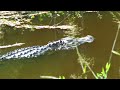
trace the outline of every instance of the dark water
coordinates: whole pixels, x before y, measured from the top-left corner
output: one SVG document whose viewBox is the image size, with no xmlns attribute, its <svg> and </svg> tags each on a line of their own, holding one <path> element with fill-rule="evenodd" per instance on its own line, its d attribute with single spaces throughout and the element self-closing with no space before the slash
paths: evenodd
<svg viewBox="0 0 120 90">
<path fill-rule="evenodd" d="M 48 55 L 44 55 L 37 58 L 32 59 L 16 60 L 1 61 L 0 64 L 0 78 L 35 78 L 39 79 L 41 75 L 42 76 L 54 76 L 58 77 L 61 76 L 65 76 L 66 78 L 70 78 L 71 74 L 80 75 L 82 74 L 82 70 L 80 65 L 77 60 L 78 58 L 76 51 L 77 50 L 68 50 L 64 51 L 59 51 L 53 52 Z M 100 72 L 101 72 L 102 67 L 105 67 L 105 65 L 108 61 L 110 54 L 110 53 L 117 29 L 117 24 L 114 22 L 112 22 L 112 16 L 105 12 L 103 12 L 103 18 L 101 19 L 98 18 L 96 13 L 85 13 L 84 16 L 84 30 L 79 32 L 78 36 L 86 36 L 87 34 L 92 35 L 95 37 L 95 41 L 93 43 L 87 44 L 89 43 L 79 46 L 78 48 L 81 54 L 87 57 L 88 58 L 94 58 L 94 64 L 91 68 L 95 73 Z M 7 45 L 16 43 L 25 43 L 25 44 L 19 47 L 14 47 L 5 49 L 1 49 L 1 54 L 20 48 L 29 46 L 38 45 L 44 45 L 48 43 L 49 41 L 53 41 L 58 40 L 64 37 L 65 37 L 64 30 L 51 30 L 47 29 L 31 31 L 29 30 L 20 31 L 22 30 L 11 30 L 13 29 L 9 27 L 5 28 L 9 31 L 5 34 L 4 38 L 0 40 L 1 45 Z M 109 70 L 108 78 L 120 78 L 120 56 L 115 55 L 113 54 L 110 71 Z M 116 45 L 115 49 L 118 50 L 120 49 L 120 34 L 119 36 Z M 88 72 L 87 75 L 88 78 L 94 78 L 91 72 Z M 82 21 L 79 21 L 78 23 L 78 24 Z"/>
</svg>

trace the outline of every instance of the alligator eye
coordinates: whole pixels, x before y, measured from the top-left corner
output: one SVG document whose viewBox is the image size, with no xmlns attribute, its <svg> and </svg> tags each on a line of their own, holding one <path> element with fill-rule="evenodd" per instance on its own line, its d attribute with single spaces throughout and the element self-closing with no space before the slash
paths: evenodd
<svg viewBox="0 0 120 90">
<path fill-rule="evenodd" d="M 64 41 L 60 41 L 60 45 L 63 45 L 64 43 Z"/>
<path fill-rule="evenodd" d="M 87 41 L 90 43 L 94 41 L 94 38 L 91 36 L 89 36 Z"/>
<path fill-rule="evenodd" d="M 89 38 L 92 40 L 94 40 L 94 38 L 92 37 Z"/>
<path fill-rule="evenodd" d="M 61 43 L 62 43 L 61 39 L 60 42 Z"/>
</svg>

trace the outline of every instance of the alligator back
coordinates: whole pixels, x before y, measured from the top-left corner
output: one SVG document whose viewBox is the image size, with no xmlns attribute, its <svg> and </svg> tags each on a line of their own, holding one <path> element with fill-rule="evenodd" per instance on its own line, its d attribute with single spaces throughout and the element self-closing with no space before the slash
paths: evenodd
<svg viewBox="0 0 120 90">
<path fill-rule="evenodd" d="M 15 51 L 8 52 L 8 53 L 1 56 L 0 59 L 0 60 L 13 59 L 11 58 L 15 59 L 28 58 L 36 57 L 40 55 L 43 55 L 47 50 L 48 52 L 47 47 L 48 46 L 31 46 L 33 47 L 29 47 L 13 50 Z"/>
<path fill-rule="evenodd" d="M 42 55 L 43 55 L 47 52 L 49 51 L 64 50 L 74 49 L 75 47 L 87 42 L 90 43 L 94 41 L 94 39 L 91 35 L 87 35 L 86 37 L 79 38 L 69 37 L 63 38 L 57 41 L 51 42 L 50 41 L 47 45 L 39 46 L 35 46 L 23 48 L 14 50 L 15 51 L 8 52 L 8 53 L 1 56 L 0 59 L 1 60 L 15 59 L 30 58 L 36 57 Z"/>
</svg>

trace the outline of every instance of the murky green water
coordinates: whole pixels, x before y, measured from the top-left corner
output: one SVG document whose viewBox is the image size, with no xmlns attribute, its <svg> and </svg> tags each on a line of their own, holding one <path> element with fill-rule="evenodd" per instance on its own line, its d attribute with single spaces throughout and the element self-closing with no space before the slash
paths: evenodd
<svg viewBox="0 0 120 90">
<path fill-rule="evenodd" d="M 44 55 L 37 58 L 31 59 L 17 60 L 1 61 L 0 64 L 0 78 L 40 78 L 40 76 L 48 76 L 48 75 L 57 77 L 62 75 L 66 77 L 66 78 L 70 78 L 71 74 L 80 75 L 82 74 L 82 70 L 80 65 L 77 60 L 78 58 L 76 51 L 77 50 L 67 50 L 65 51 L 58 51 L 51 53 L 48 55 Z M 106 62 L 108 62 L 109 57 L 113 42 L 117 29 L 117 24 L 114 22 L 112 22 L 112 18 L 108 13 L 104 12 L 103 13 L 103 18 L 101 19 L 98 18 L 96 13 L 85 13 L 84 16 L 84 30 L 79 32 L 78 35 L 86 36 L 87 34 L 92 35 L 95 37 L 95 41 L 93 43 L 87 44 L 82 45 L 78 47 L 81 54 L 82 54 L 88 58 L 94 58 L 94 64 L 92 68 L 91 66 L 92 69 L 95 73 L 100 72 L 102 67 L 105 67 Z M 58 40 L 64 37 L 65 37 L 64 30 L 51 30 L 47 29 L 31 31 L 27 30 L 22 31 L 20 30 L 10 30 L 13 28 L 5 28 L 10 31 L 9 32 L 5 34 L 4 39 L 1 39 L 1 45 L 5 45 L 17 43 L 24 43 L 26 44 L 19 47 L 14 47 L 5 49 L 1 49 L 1 54 L 5 53 L 9 51 L 24 47 L 38 45 L 44 45 L 48 43 L 49 41 L 53 41 Z M 108 76 L 108 78 L 120 78 L 120 62 L 120 57 L 116 55 L 113 55 L 111 65 L 112 63 Z M 120 34 L 115 48 L 117 51 L 120 47 Z M 88 78 L 94 78 L 91 72 L 88 72 L 87 75 Z M 78 22 L 79 26 L 80 22 Z"/>
</svg>

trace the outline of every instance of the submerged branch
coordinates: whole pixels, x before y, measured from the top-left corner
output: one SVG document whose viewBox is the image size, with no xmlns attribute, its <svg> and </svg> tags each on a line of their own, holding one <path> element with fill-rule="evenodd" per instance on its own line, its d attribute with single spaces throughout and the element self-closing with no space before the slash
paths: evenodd
<svg viewBox="0 0 120 90">
<path fill-rule="evenodd" d="M 7 48 L 16 46 L 20 46 L 26 43 L 17 43 L 15 44 L 3 46 L 0 46 L 0 50 L 2 48 Z"/>
<path fill-rule="evenodd" d="M 24 28 L 29 29 L 27 28 L 32 29 L 71 29 L 75 27 L 73 26 L 67 25 L 55 26 L 48 26 L 50 25 L 43 26 L 39 26 L 27 25 L 22 25 L 20 26 L 14 26 L 17 28 Z"/>
<path fill-rule="evenodd" d="M 40 26 L 27 24 L 23 24 L 23 22 L 15 21 L 2 20 L 1 18 L 0 22 L 0 26 L 3 25 L 7 25 L 11 27 L 19 28 L 32 29 L 70 29 L 74 28 L 74 26 L 68 25 L 54 26 L 44 25 L 46 26 Z"/>
<path fill-rule="evenodd" d="M 40 76 L 40 78 L 47 79 L 61 79 L 53 76 L 52 76 Z"/>
<path fill-rule="evenodd" d="M 71 29 L 75 27 L 73 26 L 66 25 L 63 25 L 59 26 L 34 26 L 35 29 L 45 29 L 43 28 L 50 29 Z"/>
</svg>

